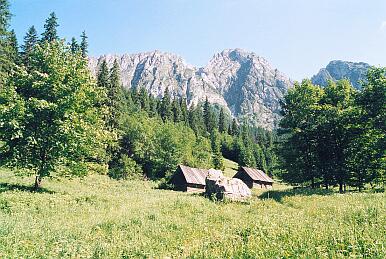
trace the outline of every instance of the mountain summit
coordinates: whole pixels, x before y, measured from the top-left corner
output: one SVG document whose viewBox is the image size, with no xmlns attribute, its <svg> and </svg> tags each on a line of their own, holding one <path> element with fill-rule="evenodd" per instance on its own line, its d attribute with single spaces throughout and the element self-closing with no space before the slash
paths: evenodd
<svg viewBox="0 0 386 259">
<path fill-rule="evenodd" d="M 326 86 L 329 80 L 335 81 L 346 78 L 350 81 L 355 88 L 360 89 L 362 88 L 360 81 L 365 80 L 367 72 L 370 67 L 370 65 L 366 63 L 360 62 L 352 62 L 337 60 L 330 62 L 326 67 L 321 69 L 318 73 L 311 78 L 312 82 L 317 85 Z"/>
<path fill-rule="evenodd" d="M 188 64 L 180 57 L 174 54 L 157 51 L 127 55 L 104 55 L 97 58 L 90 58 L 89 67 L 95 76 L 103 59 L 111 67 L 115 59 L 119 62 L 123 87 L 136 88 L 145 87 L 148 92 L 157 97 L 161 97 L 167 87 L 174 96 L 186 97 L 189 105 L 195 105 L 208 98 L 209 102 L 223 106 L 236 118 L 270 130 L 275 127 L 280 117 L 280 100 L 288 89 L 293 83 L 287 76 L 272 67 L 268 61 L 252 52 L 248 52 L 240 49 L 228 49 L 214 55 L 205 67 L 197 68 Z"/>
</svg>

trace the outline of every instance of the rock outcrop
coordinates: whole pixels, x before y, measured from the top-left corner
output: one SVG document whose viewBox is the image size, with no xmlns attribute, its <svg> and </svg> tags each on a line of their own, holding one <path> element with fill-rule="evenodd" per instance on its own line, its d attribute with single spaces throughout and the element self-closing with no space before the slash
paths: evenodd
<svg viewBox="0 0 386 259">
<path fill-rule="evenodd" d="M 360 89 L 362 88 L 361 81 L 366 80 L 366 76 L 367 72 L 370 67 L 370 65 L 366 63 L 360 62 L 357 63 L 337 60 L 331 62 L 324 68 L 320 69 L 319 73 L 315 75 L 311 78 L 313 83 L 322 86 L 326 86 L 329 80 L 335 81 L 346 78 L 350 81 L 355 88 Z"/>
<path fill-rule="evenodd" d="M 210 197 L 215 197 L 220 200 L 226 199 L 236 201 L 242 201 L 247 199 L 251 197 L 251 191 L 248 187 L 242 180 L 235 178 L 229 178 L 224 176 L 221 171 L 212 169 L 210 169 L 207 177 L 206 178 L 206 188 L 205 193 Z"/>
<path fill-rule="evenodd" d="M 167 86 L 174 96 L 186 97 L 189 105 L 194 105 L 208 98 L 209 102 L 223 106 L 229 110 L 232 116 L 240 120 L 247 121 L 255 125 L 270 129 L 276 126 L 279 118 L 280 100 L 286 92 L 288 88 L 292 86 L 292 81 L 277 69 L 273 69 L 267 61 L 253 53 L 239 49 L 225 50 L 213 56 L 208 65 L 202 68 L 196 68 L 188 64 L 179 56 L 158 51 L 128 55 L 105 55 L 98 58 L 90 58 L 89 67 L 95 76 L 101 63 L 105 59 L 110 68 L 116 59 L 121 69 L 121 76 L 123 87 L 134 88 L 144 87 L 153 95 L 161 98 Z"/>
</svg>

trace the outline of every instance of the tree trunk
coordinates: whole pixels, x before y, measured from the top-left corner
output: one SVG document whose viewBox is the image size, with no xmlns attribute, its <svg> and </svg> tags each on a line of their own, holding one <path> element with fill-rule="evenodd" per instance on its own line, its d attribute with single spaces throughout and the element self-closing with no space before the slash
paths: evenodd
<svg viewBox="0 0 386 259">
<path fill-rule="evenodd" d="M 313 188 L 311 189 L 315 189 L 315 180 L 313 176 L 311 181 L 312 181 L 311 187 Z"/>
<path fill-rule="evenodd" d="M 341 181 L 339 184 L 339 192 L 342 193 L 343 193 L 343 184 Z"/>
<path fill-rule="evenodd" d="M 36 175 L 34 187 L 35 191 L 36 190 L 40 189 L 42 184 L 42 179 L 40 175 Z"/>
</svg>

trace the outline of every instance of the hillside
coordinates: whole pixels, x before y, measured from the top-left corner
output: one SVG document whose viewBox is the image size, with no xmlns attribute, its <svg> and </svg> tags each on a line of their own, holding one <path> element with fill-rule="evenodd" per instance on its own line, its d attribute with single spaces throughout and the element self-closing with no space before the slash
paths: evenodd
<svg viewBox="0 0 386 259">
<path fill-rule="evenodd" d="M 0 258 L 35 258 L 40 257 L 63 258 L 84 257 L 88 258 L 169 257 L 173 258 L 190 257 L 233 258 L 237 257 L 266 258 L 291 257 L 371 257 L 384 258 L 386 254 L 384 246 L 386 236 L 382 227 L 386 219 L 383 212 L 386 204 L 384 194 L 356 193 L 342 195 L 326 192 L 276 191 L 255 195 L 249 203 L 216 203 L 198 195 L 156 189 L 154 182 L 132 181 L 114 181 L 105 176 L 92 175 L 83 179 L 62 180 L 46 179 L 43 191 L 36 193 L 30 192 L 31 178 L 20 178 L 3 171 L 0 176 Z"/>
<path fill-rule="evenodd" d="M 238 49 L 229 49 L 215 54 L 205 67 L 197 68 L 188 64 L 180 57 L 174 54 L 157 51 L 128 55 L 106 55 L 96 58 L 90 58 L 89 66 L 93 74 L 96 75 L 99 67 L 105 59 L 110 68 L 115 60 L 118 61 L 121 73 L 121 80 L 124 87 L 129 88 L 136 88 L 145 87 L 149 93 L 160 98 L 168 87 L 174 96 L 186 97 L 189 105 L 194 105 L 207 99 L 212 103 L 218 104 L 227 108 L 230 113 L 241 121 L 248 121 L 255 125 L 270 129 L 276 126 L 279 118 L 280 100 L 288 88 L 292 86 L 292 81 L 285 75 L 270 65 L 268 61 L 254 53 Z"/>
</svg>

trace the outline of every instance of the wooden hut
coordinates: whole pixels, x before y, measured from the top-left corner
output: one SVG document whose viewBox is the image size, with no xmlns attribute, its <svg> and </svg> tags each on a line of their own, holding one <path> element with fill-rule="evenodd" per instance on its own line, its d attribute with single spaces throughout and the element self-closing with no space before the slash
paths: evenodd
<svg viewBox="0 0 386 259">
<path fill-rule="evenodd" d="M 261 170 L 253 168 L 244 167 L 240 167 L 237 173 L 235 174 L 234 178 L 236 178 L 240 179 L 250 188 L 262 188 L 271 189 L 273 184 L 273 180 Z"/>
<path fill-rule="evenodd" d="M 187 166 L 179 165 L 177 169 L 170 182 L 174 185 L 176 190 L 191 192 L 204 192 L 205 190 L 205 179 L 208 174 L 208 170 L 204 169 L 192 168 Z"/>
</svg>

